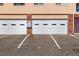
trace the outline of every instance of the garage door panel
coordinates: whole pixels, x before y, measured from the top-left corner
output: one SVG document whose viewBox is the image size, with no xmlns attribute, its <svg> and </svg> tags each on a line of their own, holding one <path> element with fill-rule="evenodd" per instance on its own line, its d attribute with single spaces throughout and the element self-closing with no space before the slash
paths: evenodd
<svg viewBox="0 0 79 59">
<path fill-rule="evenodd" d="M 8 31 L 8 34 L 26 34 L 26 29 L 25 31 L 13 29 L 11 29 L 9 33 Z"/>
<path fill-rule="evenodd" d="M 0 20 L 0 34 L 27 34 L 27 21 L 25 20 Z M 6 26 L 6 24 L 7 24 L 7 25 Z"/>
<path fill-rule="evenodd" d="M 14 24 L 14 21 L 9 23 L 11 23 L 11 26 L 10 31 L 13 31 L 9 34 L 13 33 L 11 34 L 26 34 L 27 29 L 26 31 L 27 28 L 26 23 L 28 23 L 24 20 L 20 20 L 18 21 L 16 20 Z"/>
<path fill-rule="evenodd" d="M 32 22 L 33 26 L 32 31 L 33 29 L 32 33 L 35 34 L 67 34 L 68 31 L 67 30 L 68 27 L 66 26 L 68 26 L 67 21 L 68 20 L 33 20 L 33 23 Z M 39 26 L 35 26 L 34 24 L 37 23 L 39 23 Z"/>
</svg>

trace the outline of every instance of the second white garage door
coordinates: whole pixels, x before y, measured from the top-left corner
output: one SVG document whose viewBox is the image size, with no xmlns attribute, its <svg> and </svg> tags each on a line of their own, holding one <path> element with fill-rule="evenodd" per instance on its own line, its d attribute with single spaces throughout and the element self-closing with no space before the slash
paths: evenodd
<svg viewBox="0 0 79 59">
<path fill-rule="evenodd" d="M 63 19 L 64 20 L 33 20 L 32 27 L 32 33 L 35 34 L 67 34 L 68 32 L 68 24 L 67 20 Z"/>
<path fill-rule="evenodd" d="M 25 20 L 0 20 L 0 34 L 27 34 L 27 21 Z"/>
</svg>

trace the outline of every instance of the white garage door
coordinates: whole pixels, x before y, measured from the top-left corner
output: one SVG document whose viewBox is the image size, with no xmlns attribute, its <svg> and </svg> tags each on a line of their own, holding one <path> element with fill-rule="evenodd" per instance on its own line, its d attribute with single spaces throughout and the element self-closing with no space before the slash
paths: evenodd
<svg viewBox="0 0 79 59">
<path fill-rule="evenodd" d="M 67 20 L 33 20 L 32 27 L 32 33 L 35 34 L 67 34 L 68 30 L 68 25 Z"/>
<path fill-rule="evenodd" d="M 27 21 L 25 20 L 0 20 L 0 34 L 27 34 Z"/>
</svg>

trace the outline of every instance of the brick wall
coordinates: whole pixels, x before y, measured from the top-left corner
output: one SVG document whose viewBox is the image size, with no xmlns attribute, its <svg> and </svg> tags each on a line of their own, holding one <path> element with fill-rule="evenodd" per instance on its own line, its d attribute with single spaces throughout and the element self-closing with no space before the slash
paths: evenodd
<svg viewBox="0 0 79 59">
<path fill-rule="evenodd" d="M 68 32 L 69 34 L 73 33 L 73 15 L 69 15 L 68 18 Z"/>
</svg>

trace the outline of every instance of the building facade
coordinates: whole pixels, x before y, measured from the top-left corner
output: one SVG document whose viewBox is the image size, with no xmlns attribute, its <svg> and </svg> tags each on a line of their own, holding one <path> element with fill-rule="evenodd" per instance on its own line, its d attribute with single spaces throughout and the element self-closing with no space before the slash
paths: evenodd
<svg viewBox="0 0 79 59">
<path fill-rule="evenodd" d="M 0 34 L 26 34 L 30 33 L 31 34 L 68 34 L 75 33 L 79 33 L 79 14 L 78 16 L 79 10 L 79 4 L 77 3 L 0 3 Z"/>
</svg>

